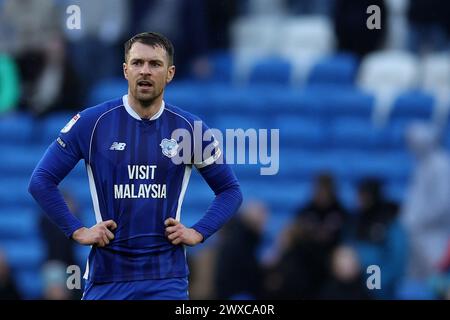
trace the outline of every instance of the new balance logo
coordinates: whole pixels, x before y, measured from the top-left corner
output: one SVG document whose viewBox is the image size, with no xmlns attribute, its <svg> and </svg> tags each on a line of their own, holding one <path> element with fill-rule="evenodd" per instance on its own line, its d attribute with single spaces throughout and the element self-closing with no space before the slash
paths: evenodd
<svg viewBox="0 0 450 320">
<path fill-rule="evenodd" d="M 125 149 L 126 143 L 113 142 L 113 143 L 109 149 L 110 150 L 114 150 L 123 151 Z"/>
</svg>

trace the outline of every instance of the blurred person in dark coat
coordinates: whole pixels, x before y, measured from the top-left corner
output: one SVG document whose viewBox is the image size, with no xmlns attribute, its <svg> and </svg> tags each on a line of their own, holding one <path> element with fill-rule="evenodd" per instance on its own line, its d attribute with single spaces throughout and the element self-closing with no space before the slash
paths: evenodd
<svg viewBox="0 0 450 320">
<path fill-rule="evenodd" d="M 177 76 L 182 78 L 189 74 L 191 65 L 193 69 L 197 69 L 195 65 L 203 65 L 208 63 L 205 59 L 208 48 L 208 27 L 206 13 L 207 5 L 206 1 L 200 0 L 192 0 L 188 1 L 180 0 L 135 0 L 130 3 L 131 17 L 133 24 L 131 27 L 131 33 L 138 33 L 150 30 L 163 34 L 171 40 L 176 50 L 175 56 L 177 68 Z"/>
<path fill-rule="evenodd" d="M 301 298 L 314 299 L 319 293 L 321 285 L 326 282 L 330 275 L 328 269 L 331 251 L 341 242 L 342 234 L 346 218 L 346 212 L 337 199 L 333 178 L 326 173 L 317 178 L 313 197 L 310 203 L 299 210 L 296 219 L 283 232 L 280 243 L 279 253 L 279 260 L 270 270 L 266 282 L 269 297 L 289 299 L 297 299 Z"/>
<path fill-rule="evenodd" d="M 401 225 L 398 218 L 398 204 L 385 200 L 382 190 L 382 183 L 376 178 L 368 178 L 362 180 L 358 186 L 358 204 L 357 211 L 349 225 L 346 235 L 345 243 L 355 250 L 362 267 L 364 271 L 371 265 L 379 266 L 382 273 L 381 278 L 381 289 L 371 291 L 371 297 L 385 299 L 394 299 L 397 291 L 397 287 L 401 282 L 405 273 L 407 240 L 405 231 Z"/>
<path fill-rule="evenodd" d="M 338 51 L 350 51 L 362 57 L 371 52 L 381 49 L 384 45 L 385 38 L 388 26 L 386 22 L 387 10 L 384 0 L 360 0 L 356 1 L 350 0 L 336 0 L 335 2 L 333 15 L 334 19 L 334 26 L 338 43 Z M 367 8 L 372 5 L 377 5 L 380 9 L 381 28 L 372 30 L 367 28 L 367 20 L 370 16 L 367 12 Z"/>
<path fill-rule="evenodd" d="M 438 50 L 449 50 L 450 22 L 449 18 L 450 12 L 450 4 L 448 1 L 436 0 L 413 0 L 409 2 L 408 14 L 410 43 L 409 46 L 413 52 L 421 54 Z"/>
<path fill-rule="evenodd" d="M 330 265 L 331 271 L 331 276 L 327 283 L 325 283 L 320 292 L 319 297 L 320 299 L 335 300 L 349 300 L 370 299 L 370 297 L 365 286 L 366 282 L 364 278 L 364 273 L 362 272 L 360 262 L 357 254 L 351 247 L 345 246 L 341 246 L 336 248 L 333 252 Z"/>
<path fill-rule="evenodd" d="M 218 299 L 256 299 L 261 298 L 262 273 L 260 265 L 258 261 L 257 252 L 262 238 L 262 234 L 267 217 L 267 209 L 263 203 L 257 202 L 249 202 L 236 217 L 232 218 L 221 234 L 222 237 L 217 250 L 217 254 L 215 278 L 216 295 Z"/>
<path fill-rule="evenodd" d="M 0 300 L 15 300 L 22 299 L 17 289 L 16 285 L 12 276 L 8 262 L 5 255 L 0 248 Z"/>
</svg>

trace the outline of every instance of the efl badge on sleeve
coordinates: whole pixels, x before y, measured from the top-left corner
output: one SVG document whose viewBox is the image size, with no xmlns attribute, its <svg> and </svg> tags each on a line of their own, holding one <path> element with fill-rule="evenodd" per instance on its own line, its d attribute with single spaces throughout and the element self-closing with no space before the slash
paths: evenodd
<svg viewBox="0 0 450 320">
<path fill-rule="evenodd" d="M 177 141 L 173 139 L 168 139 L 164 138 L 161 142 L 160 145 L 162 149 L 162 153 L 166 156 L 170 158 L 174 157 L 177 154 L 178 148 L 179 147 Z"/>
<path fill-rule="evenodd" d="M 80 114 L 76 114 L 64 127 L 61 131 L 61 133 L 66 133 L 70 131 L 70 130 L 73 126 L 78 120 L 80 118 Z"/>
</svg>

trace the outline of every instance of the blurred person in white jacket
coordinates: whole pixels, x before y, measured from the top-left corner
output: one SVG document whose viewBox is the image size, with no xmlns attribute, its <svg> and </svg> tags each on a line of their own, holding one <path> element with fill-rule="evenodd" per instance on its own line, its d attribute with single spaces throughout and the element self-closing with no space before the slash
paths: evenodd
<svg viewBox="0 0 450 320">
<path fill-rule="evenodd" d="M 408 276 L 417 280 L 424 280 L 437 272 L 439 263 L 445 252 L 447 242 L 450 237 L 450 157 L 439 145 L 439 133 L 436 127 L 429 124 L 417 122 L 408 127 L 406 138 L 409 148 L 416 158 L 416 163 L 412 179 L 402 210 L 402 221 L 407 230 L 409 239 L 409 249 Z"/>
</svg>

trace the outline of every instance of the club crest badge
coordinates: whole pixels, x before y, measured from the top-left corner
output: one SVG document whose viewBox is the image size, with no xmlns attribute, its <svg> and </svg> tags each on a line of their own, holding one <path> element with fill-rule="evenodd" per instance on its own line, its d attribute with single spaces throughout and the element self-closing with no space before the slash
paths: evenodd
<svg viewBox="0 0 450 320">
<path fill-rule="evenodd" d="M 162 153 L 166 156 L 170 158 L 174 157 L 177 154 L 178 148 L 179 147 L 177 141 L 173 139 L 168 139 L 164 138 L 161 142 L 160 145 L 162 149 Z"/>
</svg>

